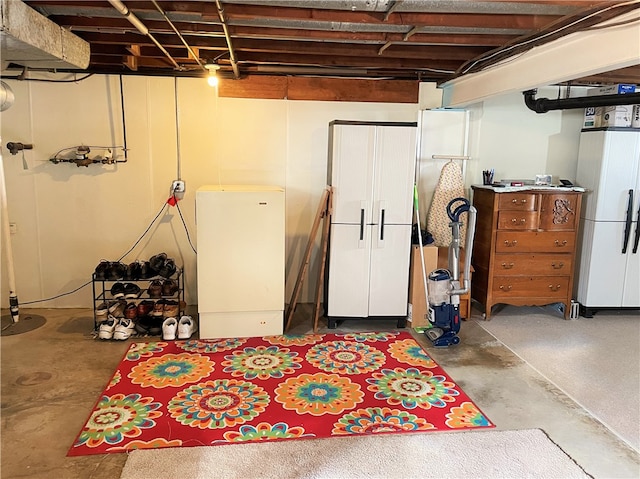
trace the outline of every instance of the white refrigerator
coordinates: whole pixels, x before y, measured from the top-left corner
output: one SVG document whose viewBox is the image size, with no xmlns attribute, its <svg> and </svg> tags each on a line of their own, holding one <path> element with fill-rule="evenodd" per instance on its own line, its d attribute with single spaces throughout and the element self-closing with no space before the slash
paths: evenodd
<svg viewBox="0 0 640 479">
<path fill-rule="evenodd" d="M 196 193 L 197 263 L 197 281 L 199 324 L 200 337 L 204 339 L 276 335 L 283 334 L 285 281 L 285 193 L 282 188 L 273 186 L 216 185 L 200 187 Z"/>
<path fill-rule="evenodd" d="M 328 264 L 328 275 L 325 303 L 329 327 L 335 327 L 337 318 L 394 317 L 407 317 L 408 286 L 416 147 L 416 123 L 405 123 L 333 121 L 330 125 L 330 137 L 328 182 L 333 188 Z"/>
<path fill-rule="evenodd" d="M 585 130 L 581 133 L 576 180 L 578 184 L 586 189 L 581 215 L 581 237 L 579 241 L 579 262 L 577 268 L 576 296 L 584 316 L 591 317 L 598 308 L 640 308 L 640 254 L 638 250 L 640 235 L 640 129 L 600 129 L 595 130 Z"/>
</svg>

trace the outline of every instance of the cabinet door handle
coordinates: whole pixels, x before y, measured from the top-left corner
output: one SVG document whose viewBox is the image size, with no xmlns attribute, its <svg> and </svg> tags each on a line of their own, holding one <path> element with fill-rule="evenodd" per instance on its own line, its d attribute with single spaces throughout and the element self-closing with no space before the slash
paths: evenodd
<svg viewBox="0 0 640 479">
<path fill-rule="evenodd" d="M 564 263 L 562 262 L 557 263 L 553 262 L 552 264 L 552 268 L 555 269 L 560 269 L 564 267 Z"/>
<path fill-rule="evenodd" d="M 360 229 L 359 240 L 363 242 L 364 236 L 365 216 L 365 209 L 361 207 L 360 214 Z"/>
<path fill-rule="evenodd" d="M 512 289 L 512 285 L 506 285 L 508 286 L 502 285 L 498 288 L 504 291 L 510 291 Z"/>
<path fill-rule="evenodd" d="M 558 247 L 562 247 L 566 245 L 567 244 L 567 240 L 561 240 L 563 241 L 555 240 L 555 245 Z"/>
<path fill-rule="evenodd" d="M 505 240 L 504 243 L 507 247 L 515 247 L 517 244 L 517 240 L 511 240 L 513 241 Z"/>
<path fill-rule="evenodd" d="M 514 263 L 513 262 L 509 263 L 503 262 L 501 266 L 504 268 L 502 269 L 512 269 L 514 267 Z"/>
<path fill-rule="evenodd" d="M 549 285 L 549 289 L 552 291 L 559 291 L 561 289 L 561 285 L 559 284 L 557 285 Z"/>
</svg>

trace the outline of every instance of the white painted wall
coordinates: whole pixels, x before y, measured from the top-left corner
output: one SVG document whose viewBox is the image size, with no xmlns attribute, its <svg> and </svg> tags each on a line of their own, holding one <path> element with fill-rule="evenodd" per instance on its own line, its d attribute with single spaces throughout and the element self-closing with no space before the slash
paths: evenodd
<svg viewBox="0 0 640 479">
<path fill-rule="evenodd" d="M 128 153 L 128 162 L 112 166 L 92 165 L 86 168 L 67 163 L 55 165 L 47 160 L 59 149 L 82 144 L 93 145 L 122 144 L 123 139 L 118 76 L 95 76 L 77 83 L 8 82 L 17 97 L 12 108 L 0 114 L 3 161 L 7 185 L 9 221 L 17 224 L 17 233 L 12 238 L 18 296 L 22 307 L 91 307 L 93 298 L 90 285 L 62 298 L 28 305 L 30 301 L 53 297 L 79 287 L 90 280 L 94 268 L 101 259 L 115 260 L 132 247 L 168 199 L 170 183 L 180 172 L 188 191 L 179 205 L 195 247 L 194 191 L 202 185 L 219 183 L 274 184 L 287 188 L 286 299 L 291 295 L 326 178 L 328 127 L 330 120 L 416 121 L 418 109 L 439 102 L 440 94 L 430 83 L 422 89 L 419 104 L 397 104 L 238 99 L 218 98 L 206 83 L 198 79 L 123 77 Z M 519 96 L 508 96 L 472 106 L 472 155 L 466 183 L 480 182 L 482 168 L 496 167 L 496 178 L 519 178 L 543 172 L 573 179 L 582 112 L 560 112 L 538 115 L 527 110 Z M 123 261 L 147 258 L 162 251 L 186 267 L 186 302 L 196 304 L 196 259 L 176 208 L 167 207 L 152 229 Z M 300 300 L 312 301 L 317 272 L 316 247 L 309 276 Z M 10 155 L 5 146 L 8 141 L 34 143 L 34 149 L 23 152 L 28 169 L 24 171 L 22 155 Z M 7 272 L 3 246 L 1 295 L 3 308 L 8 306 Z M 180 151 L 178 159 L 176 136 L 176 95 Z M 260 231 L 255 231 L 255 240 L 260 241 Z"/>
</svg>

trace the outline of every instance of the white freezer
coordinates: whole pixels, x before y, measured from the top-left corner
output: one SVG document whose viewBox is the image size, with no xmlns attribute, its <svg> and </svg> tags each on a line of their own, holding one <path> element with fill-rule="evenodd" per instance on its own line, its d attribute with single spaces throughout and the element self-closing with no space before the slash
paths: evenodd
<svg viewBox="0 0 640 479">
<path fill-rule="evenodd" d="M 197 190 L 196 199 L 198 308 L 201 338 L 242 337 L 278 334 L 283 333 L 285 242 L 285 196 L 283 188 L 258 186 L 226 185 L 222 186 L 206 186 Z"/>
</svg>

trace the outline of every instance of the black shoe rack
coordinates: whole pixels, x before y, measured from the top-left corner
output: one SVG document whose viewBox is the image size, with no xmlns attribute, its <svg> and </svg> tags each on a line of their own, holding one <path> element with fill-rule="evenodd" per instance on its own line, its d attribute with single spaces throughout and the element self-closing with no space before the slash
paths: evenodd
<svg viewBox="0 0 640 479">
<path fill-rule="evenodd" d="M 144 300 L 152 301 L 169 300 L 177 301 L 179 310 L 177 320 L 184 314 L 183 304 L 185 304 L 184 299 L 184 272 L 183 268 L 177 268 L 175 273 L 168 278 L 158 275 L 149 278 L 133 280 L 127 279 L 96 279 L 96 274 L 92 274 L 93 298 L 94 331 L 98 331 L 99 326 L 97 315 L 97 308 L 103 302 L 111 304 L 119 299 L 122 299 L 128 303 L 132 302 L 137 304 Z M 178 288 L 174 294 L 169 296 L 153 297 L 149 295 L 148 288 L 154 280 L 158 280 L 162 282 L 168 279 L 172 280 L 177 284 Z M 112 285 L 119 282 L 123 284 L 132 283 L 137 285 L 141 289 L 141 293 L 137 298 L 114 298 L 111 293 Z"/>
</svg>

